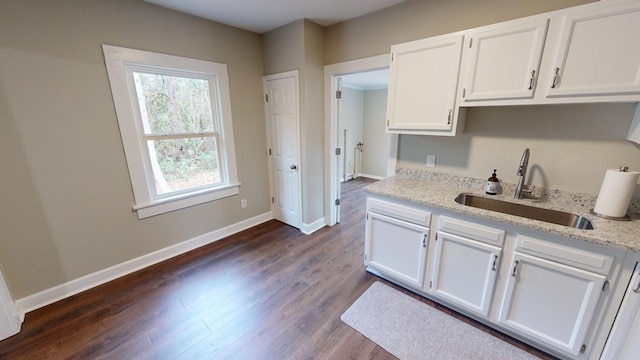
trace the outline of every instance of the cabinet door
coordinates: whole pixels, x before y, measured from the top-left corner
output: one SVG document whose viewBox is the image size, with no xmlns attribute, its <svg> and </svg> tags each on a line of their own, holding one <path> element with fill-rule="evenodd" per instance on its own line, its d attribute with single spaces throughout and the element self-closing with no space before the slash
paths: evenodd
<svg viewBox="0 0 640 360">
<path fill-rule="evenodd" d="M 598 304 L 606 278 L 601 275 L 516 252 L 500 312 L 499 322 L 510 329 L 565 353 L 575 356 L 581 352 L 592 319 Z"/>
<path fill-rule="evenodd" d="M 497 247 L 443 232 L 438 232 L 437 236 L 435 258 L 430 286 L 433 295 L 478 314 L 484 316 L 488 315 L 493 294 L 501 255 L 501 249 Z"/>
<path fill-rule="evenodd" d="M 431 38 L 393 46 L 390 68 L 390 79 L 388 101 L 388 122 L 387 127 L 390 132 L 441 135 L 454 135 L 457 116 L 455 102 L 461 57 L 463 37 L 459 36 Z"/>
<path fill-rule="evenodd" d="M 640 262 L 636 267 L 635 271 L 625 295 L 610 335 L 601 358 L 603 360 L 637 360 L 640 356 Z"/>
<path fill-rule="evenodd" d="M 635 2 L 632 4 L 618 5 L 569 14 L 564 17 L 562 34 L 553 65 L 554 74 L 544 74 L 553 78 L 547 97 L 625 95 L 640 94 L 640 33 L 640 4 Z"/>
<path fill-rule="evenodd" d="M 488 30 L 483 30 L 472 33 L 469 43 L 469 56 L 463 92 L 464 102 L 470 102 L 480 100 L 527 99 L 533 98 L 549 20 L 543 19 L 528 23 L 506 26 L 502 25 Z"/>
<path fill-rule="evenodd" d="M 428 232 L 427 228 L 376 213 L 370 212 L 367 216 L 365 232 L 365 264 L 374 268 L 407 284 L 422 288 L 423 284 L 425 266 L 427 250 Z"/>
</svg>

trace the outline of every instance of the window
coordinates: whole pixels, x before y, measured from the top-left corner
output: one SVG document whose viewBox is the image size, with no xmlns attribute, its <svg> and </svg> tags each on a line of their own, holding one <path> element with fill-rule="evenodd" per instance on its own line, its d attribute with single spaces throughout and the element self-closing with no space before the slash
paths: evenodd
<svg viewBox="0 0 640 360">
<path fill-rule="evenodd" d="M 134 208 L 140 219 L 237 194 L 239 186 L 236 169 L 230 103 L 226 65 L 204 61 L 118 47 L 103 45 L 107 70 L 135 198 Z"/>
</svg>

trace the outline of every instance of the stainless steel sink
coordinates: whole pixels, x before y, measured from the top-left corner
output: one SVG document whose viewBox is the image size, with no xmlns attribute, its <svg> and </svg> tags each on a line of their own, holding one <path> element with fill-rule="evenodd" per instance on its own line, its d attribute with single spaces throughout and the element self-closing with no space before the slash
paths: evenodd
<svg viewBox="0 0 640 360">
<path fill-rule="evenodd" d="M 468 206 L 522 217 L 566 226 L 579 229 L 592 230 L 593 226 L 589 220 L 580 215 L 554 210 L 541 208 L 515 203 L 503 201 L 465 193 L 461 193 L 454 199 L 457 203 Z"/>
</svg>

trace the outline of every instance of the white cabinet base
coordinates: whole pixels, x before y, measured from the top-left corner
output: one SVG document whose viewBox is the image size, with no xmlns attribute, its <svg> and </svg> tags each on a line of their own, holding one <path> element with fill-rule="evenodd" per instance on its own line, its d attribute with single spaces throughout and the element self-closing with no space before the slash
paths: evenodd
<svg viewBox="0 0 640 360">
<path fill-rule="evenodd" d="M 408 284 L 419 288 L 423 286 L 427 250 L 428 228 L 376 213 L 370 212 L 367 216 L 365 242 L 365 264 Z"/>
<path fill-rule="evenodd" d="M 640 359 L 640 263 L 638 263 L 619 311 L 615 322 L 601 358 L 603 360 L 635 360 Z"/>
<path fill-rule="evenodd" d="M 478 314 L 486 317 L 489 312 L 493 295 L 502 252 L 501 248 L 447 233 L 439 232 L 437 240 L 435 259 L 429 288 L 433 295 Z"/>
<path fill-rule="evenodd" d="M 601 296 L 606 277 L 601 275 L 524 254 L 516 253 L 510 270 L 510 274 L 498 322 L 508 328 L 573 356 L 586 351 L 586 344 L 583 349 L 584 341 Z"/>
</svg>

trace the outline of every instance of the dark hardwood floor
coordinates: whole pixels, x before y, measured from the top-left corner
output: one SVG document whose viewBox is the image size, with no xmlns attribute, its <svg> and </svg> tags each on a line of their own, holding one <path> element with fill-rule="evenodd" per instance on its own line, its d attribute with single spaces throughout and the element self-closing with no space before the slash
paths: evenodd
<svg viewBox="0 0 640 360">
<path fill-rule="evenodd" d="M 542 358 L 551 358 L 546 355 L 374 276 L 366 272 L 363 263 L 365 197 L 362 187 L 373 181 L 361 178 L 343 184 L 342 224 L 324 228 L 311 235 L 304 235 L 295 229 L 276 221 L 270 221 L 232 236 L 27 314 L 20 334 L 0 342 L 0 358 L 5 359 L 396 359 L 392 355 L 342 322 L 339 317 L 374 281 L 382 281 L 430 305 L 443 310 Z"/>
</svg>

